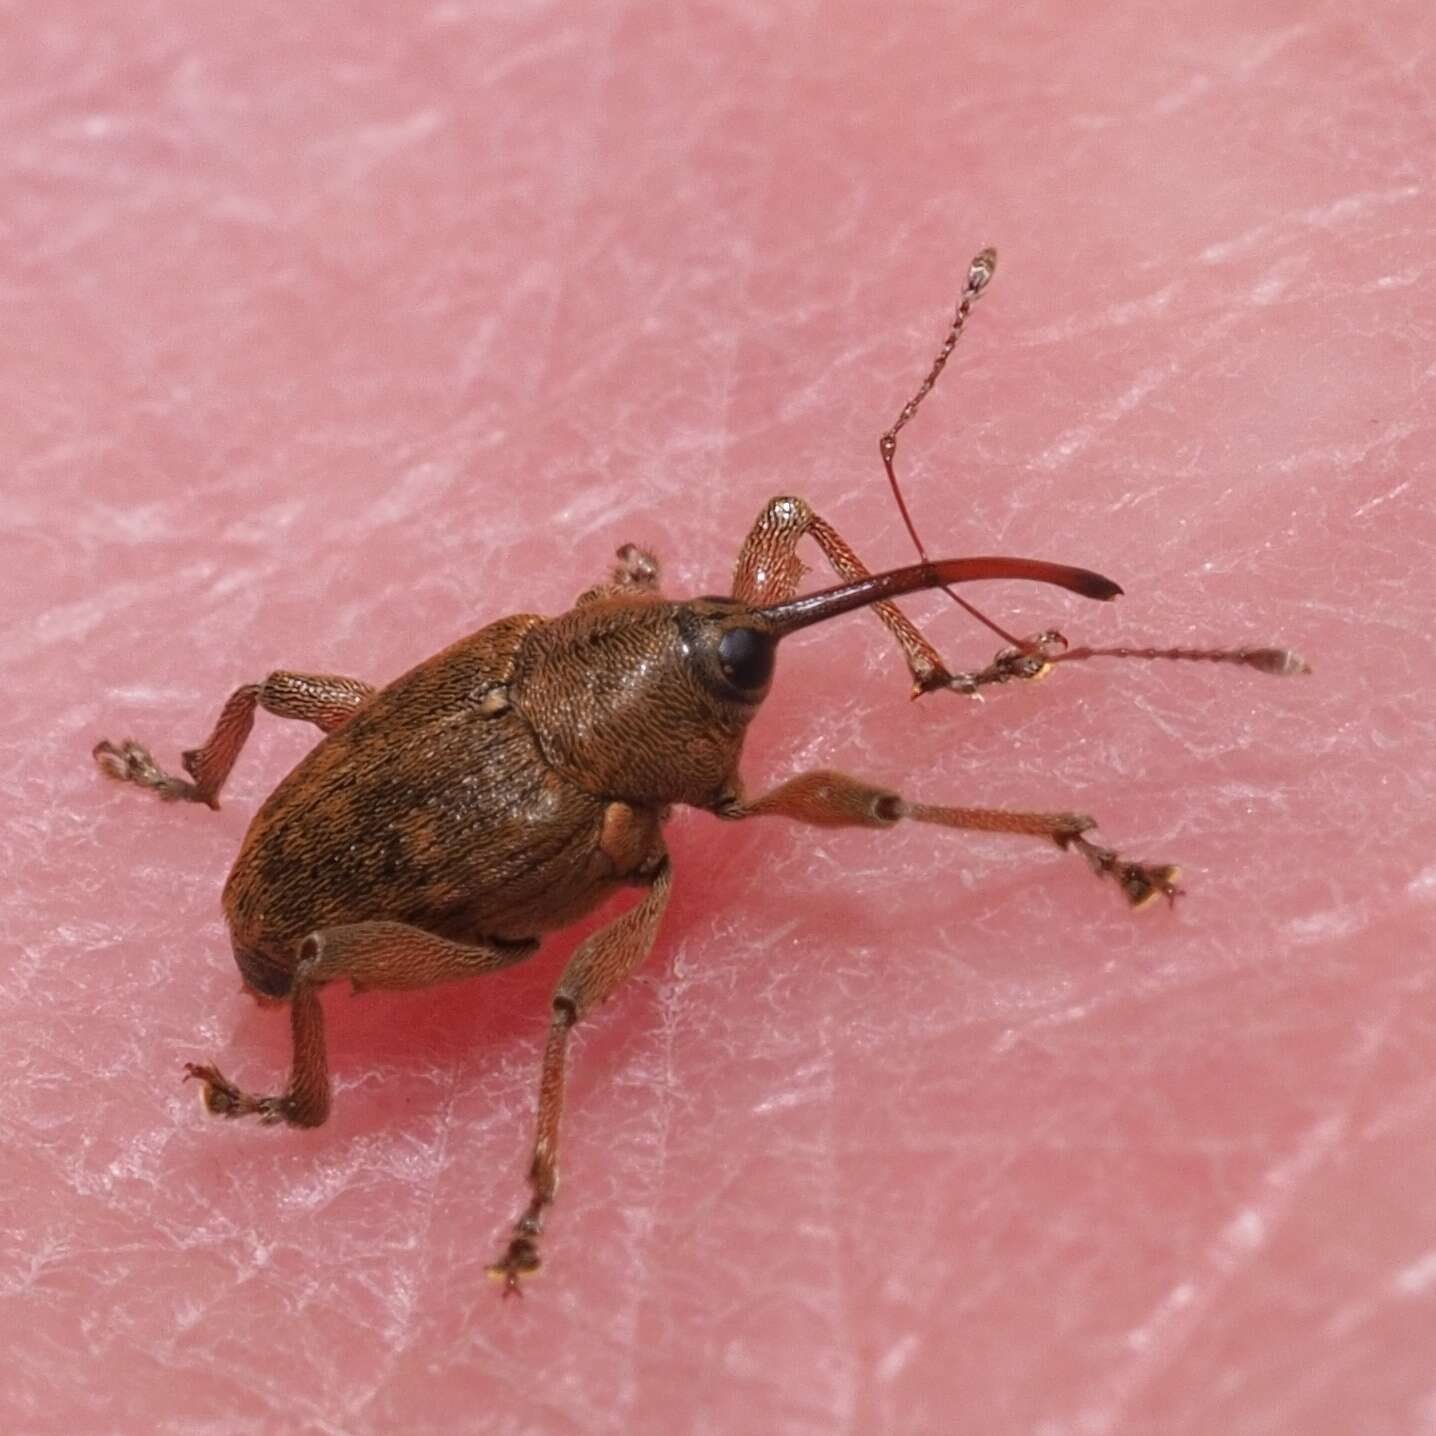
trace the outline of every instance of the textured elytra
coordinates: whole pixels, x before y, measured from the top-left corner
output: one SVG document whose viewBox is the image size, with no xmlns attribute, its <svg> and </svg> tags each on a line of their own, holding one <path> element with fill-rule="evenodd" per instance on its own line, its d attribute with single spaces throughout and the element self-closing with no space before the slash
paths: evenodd
<svg viewBox="0 0 1436 1436">
<path fill-rule="evenodd" d="M 530 615 L 500 620 L 423 663 L 372 698 L 303 760 L 257 812 L 225 890 L 225 908 L 236 946 L 292 966 L 304 933 L 351 922 L 393 919 L 456 937 L 483 935 L 518 941 L 563 924 L 613 891 L 614 870 L 597 850 L 605 802 L 566 779 L 546 763 L 532 727 L 515 704 L 493 713 L 486 697 L 512 679 L 514 657 L 525 636 L 544 622 Z"/>
</svg>

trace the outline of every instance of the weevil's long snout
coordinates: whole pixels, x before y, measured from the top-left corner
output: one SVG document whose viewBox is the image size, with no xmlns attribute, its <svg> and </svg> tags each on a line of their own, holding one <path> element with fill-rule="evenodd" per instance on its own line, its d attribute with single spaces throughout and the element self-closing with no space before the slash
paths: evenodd
<svg viewBox="0 0 1436 1436">
<path fill-rule="evenodd" d="M 753 611 L 751 616 L 760 621 L 765 630 L 780 638 L 794 631 L 862 607 L 921 590 L 982 580 L 1017 579 L 1060 586 L 1087 598 L 1110 601 L 1122 593 L 1121 587 L 1108 578 L 1088 570 L 1037 560 L 996 556 L 983 556 L 922 563 L 886 572 Z"/>
</svg>

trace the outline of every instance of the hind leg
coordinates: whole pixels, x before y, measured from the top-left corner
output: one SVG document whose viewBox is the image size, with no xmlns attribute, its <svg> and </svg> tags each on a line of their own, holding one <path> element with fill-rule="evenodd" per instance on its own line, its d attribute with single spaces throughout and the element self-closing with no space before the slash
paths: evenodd
<svg viewBox="0 0 1436 1436">
<path fill-rule="evenodd" d="M 278 717 L 310 722 L 328 734 L 345 721 L 376 691 L 371 685 L 348 677 L 274 671 L 262 683 L 245 685 L 235 691 L 226 702 L 208 740 L 202 747 L 182 753 L 183 765 L 193 781 L 171 775 L 157 765 L 147 749 L 130 738 L 118 744 L 103 739 L 91 752 L 102 773 L 116 780 L 130 782 L 154 792 L 163 800 L 201 802 L 218 811 L 218 795 L 252 728 L 255 710 L 257 706 Z"/>
<path fill-rule="evenodd" d="M 293 1052 L 289 1080 L 282 1094 L 257 1097 L 238 1088 L 211 1064 L 186 1064 L 186 1074 L 203 1082 L 205 1106 L 214 1114 L 229 1117 L 255 1115 L 264 1124 L 282 1122 L 306 1128 L 323 1124 L 330 1108 L 330 1089 L 320 988 L 330 981 L 349 980 L 357 989 L 412 990 L 492 972 L 523 960 L 537 950 L 537 941 L 461 944 L 398 922 L 365 922 L 321 930 L 303 938 L 290 999 Z"/>
</svg>

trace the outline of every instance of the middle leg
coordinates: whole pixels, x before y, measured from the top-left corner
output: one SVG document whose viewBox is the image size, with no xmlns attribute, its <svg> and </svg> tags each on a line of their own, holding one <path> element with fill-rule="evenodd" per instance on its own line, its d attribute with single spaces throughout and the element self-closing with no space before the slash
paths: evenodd
<svg viewBox="0 0 1436 1436">
<path fill-rule="evenodd" d="M 780 816 L 817 826 L 889 828 L 904 819 L 967 830 L 1008 833 L 1047 839 L 1065 850 L 1077 851 L 1099 877 L 1112 877 L 1133 907 L 1142 906 L 1161 895 L 1173 901 L 1180 891 L 1175 884 L 1180 871 L 1172 865 L 1139 863 L 1123 859 L 1113 850 L 1091 842 L 1086 835 L 1096 824 L 1092 817 L 1068 812 L 1044 813 L 910 803 L 898 793 L 834 771 L 816 770 L 798 775 L 752 801 L 741 800 L 718 811 L 720 818 L 737 819 L 759 816 Z"/>
<path fill-rule="evenodd" d="M 555 991 L 551 1023 L 542 1062 L 536 1138 L 528 1175 L 532 1198 L 513 1227 L 509 1242 L 501 1258 L 488 1268 L 490 1275 L 503 1284 L 504 1295 L 521 1294 L 521 1279 L 538 1271 L 541 1264 L 539 1245 L 545 1211 L 555 1200 L 558 1182 L 558 1141 L 565 1080 L 565 1062 L 569 1033 L 583 1017 L 607 1000 L 651 951 L 669 894 L 672 873 L 665 857 L 644 899 L 582 943 L 568 964 Z"/>
</svg>

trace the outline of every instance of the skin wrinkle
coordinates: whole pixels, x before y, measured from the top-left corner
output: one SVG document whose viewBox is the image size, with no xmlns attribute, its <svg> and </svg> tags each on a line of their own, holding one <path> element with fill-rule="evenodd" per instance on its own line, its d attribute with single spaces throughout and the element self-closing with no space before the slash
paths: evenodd
<svg viewBox="0 0 1436 1436">
<path fill-rule="evenodd" d="M 1210 1239 L 1203 1257 L 1203 1269 L 1180 1284 L 1183 1294 L 1175 1303 L 1170 1292 L 1139 1330 L 1154 1328 L 1157 1339 L 1143 1340 L 1128 1367 L 1115 1375 L 1100 1398 L 1084 1410 L 1098 1436 L 1119 1429 L 1125 1411 L 1169 1368 L 1216 1307 L 1221 1295 L 1251 1266 L 1261 1261 L 1281 1225 L 1295 1212 L 1302 1189 L 1334 1155 L 1351 1127 L 1356 1105 L 1404 1002 L 1398 993 L 1388 1002 L 1382 1019 L 1360 1031 L 1348 1050 L 1352 1075 L 1342 1090 L 1331 1095 L 1328 1111 L 1308 1127 L 1288 1154 L 1273 1161 L 1260 1175 L 1249 1197 Z M 1241 1218 L 1250 1212 L 1255 1218 L 1250 1232 Z"/>
</svg>

